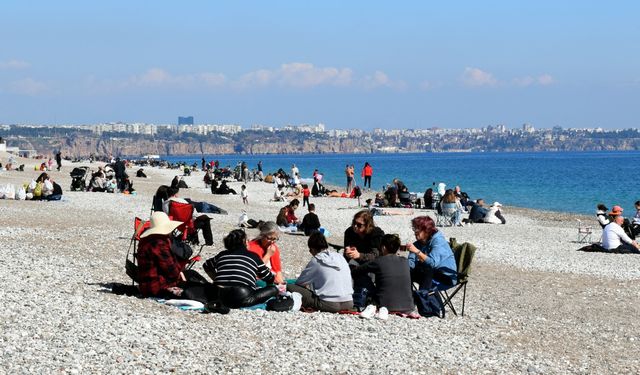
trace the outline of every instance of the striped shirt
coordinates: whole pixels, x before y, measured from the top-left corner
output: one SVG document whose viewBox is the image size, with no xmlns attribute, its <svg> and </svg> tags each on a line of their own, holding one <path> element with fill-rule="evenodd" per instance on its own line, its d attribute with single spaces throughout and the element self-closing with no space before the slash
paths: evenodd
<svg viewBox="0 0 640 375">
<path fill-rule="evenodd" d="M 205 267 L 214 271 L 215 275 L 213 281 L 215 285 L 224 286 L 245 286 L 256 289 L 256 278 L 262 279 L 268 284 L 273 283 L 274 277 L 269 269 L 257 255 L 246 250 L 237 250 L 233 251 L 225 250 L 205 262 Z"/>
</svg>

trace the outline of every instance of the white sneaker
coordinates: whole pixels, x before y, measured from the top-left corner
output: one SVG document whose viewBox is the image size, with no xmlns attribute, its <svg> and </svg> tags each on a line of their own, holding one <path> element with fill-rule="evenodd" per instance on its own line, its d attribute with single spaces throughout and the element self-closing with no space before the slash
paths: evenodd
<svg viewBox="0 0 640 375">
<path fill-rule="evenodd" d="M 389 313 L 387 308 L 385 307 L 380 307 L 376 315 L 375 316 L 376 319 L 383 320 L 387 320 L 389 316 Z"/>
<path fill-rule="evenodd" d="M 373 305 L 369 305 L 360 313 L 360 317 L 366 319 L 371 319 L 375 316 L 376 312 L 376 307 Z"/>
</svg>

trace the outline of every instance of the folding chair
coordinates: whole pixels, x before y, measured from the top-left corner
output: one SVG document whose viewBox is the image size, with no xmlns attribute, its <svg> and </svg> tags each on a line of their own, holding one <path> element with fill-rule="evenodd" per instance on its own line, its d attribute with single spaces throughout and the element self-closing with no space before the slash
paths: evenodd
<svg viewBox="0 0 640 375">
<path fill-rule="evenodd" d="M 578 233 L 577 242 L 580 243 L 591 243 L 591 237 L 593 233 L 593 228 L 584 224 L 583 224 L 581 220 L 577 220 L 578 222 Z"/>
<path fill-rule="evenodd" d="M 171 220 L 179 221 L 183 223 L 175 229 L 181 232 L 181 237 L 183 241 L 187 240 L 187 237 L 196 233 L 193 217 L 194 208 L 192 204 L 178 202 L 171 200 L 169 204 L 169 216 Z"/>
<path fill-rule="evenodd" d="M 466 299 L 466 288 L 471 267 L 472 262 L 475 254 L 476 248 L 474 245 L 466 242 L 458 245 L 455 239 L 451 239 L 450 244 L 456 260 L 458 280 L 457 285 L 439 290 L 437 290 L 441 297 L 444 305 L 448 307 L 452 311 L 454 315 L 458 315 L 452 300 L 462 290 L 462 305 L 461 316 L 464 316 L 464 312 Z"/>
<path fill-rule="evenodd" d="M 171 200 L 169 204 L 169 217 L 173 220 L 184 222 L 175 229 L 181 233 L 180 237 L 183 241 L 187 241 L 200 246 L 197 254 L 190 259 L 186 269 L 191 269 L 195 263 L 201 259 L 200 255 L 204 246 L 209 246 L 213 245 L 213 241 L 209 222 L 210 218 L 205 215 L 200 215 L 194 221 L 193 217 L 194 207 L 191 203 L 182 203 Z M 205 243 L 200 245 L 198 234 L 198 228 L 202 229 Z"/>
<path fill-rule="evenodd" d="M 144 221 L 137 217 L 134 220 L 134 233 L 131 238 L 130 245 L 127 252 L 125 263 L 125 270 L 127 275 L 132 279 L 132 283 L 138 282 L 137 250 L 137 245 L 140 239 L 140 236 L 143 231 L 150 227 L 151 224 L 150 221 Z"/>
</svg>

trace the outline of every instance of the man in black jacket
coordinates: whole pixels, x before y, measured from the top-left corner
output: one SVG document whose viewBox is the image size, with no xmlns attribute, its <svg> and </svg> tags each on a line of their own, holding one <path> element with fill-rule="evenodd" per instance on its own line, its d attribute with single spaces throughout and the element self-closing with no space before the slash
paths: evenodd
<svg viewBox="0 0 640 375">
<path fill-rule="evenodd" d="M 470 212 L 469 216 L 468 221 L 472 223 L 482 223 L 485 216 L 488 211 L 488 209 L 484 207 L 484 200 L 482 199 L 477 199 L 477 200 L 473 205 Z"/>
</svg>

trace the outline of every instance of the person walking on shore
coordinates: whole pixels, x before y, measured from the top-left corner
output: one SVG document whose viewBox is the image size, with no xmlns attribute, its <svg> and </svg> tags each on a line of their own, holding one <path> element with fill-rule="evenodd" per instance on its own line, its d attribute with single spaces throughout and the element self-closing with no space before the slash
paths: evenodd
<svg viewBox="0 0 640 375">
<path fill-rule="evenodd" d="M 241 187 L 241 194 L 240 194 L 242 198 L 243 204 L 248 205 L 248 194 L 247 190 L 246 185 L 243 184 Z"/>
<path fill-rule="evenodd" d="M 362 174 L 361 174 L 364 181 L 363 183 L 363 187 L 366 188 L 368 187 L 369 191 L 371 188 L 371 181 L 373 170 L 371 166 L 368 162 L 365 162 L 365 164 L 362 170 Z"/>
<path fill-rule="evenodd" d="M 57 165 L 57 171 L 60 171 L 61 169 L 62 163 L 61 152 L 59 151 L 55 154 L 55 158 Z"/>
<path fill-rule="evenodd" d="M 354 171 L 353 166 L 349 166 L 348 163 L 345 167 L 345 173 L 347 182 L 346 193 L 348 195 L 349 195 L 353 186 Z"/>
</svg>

